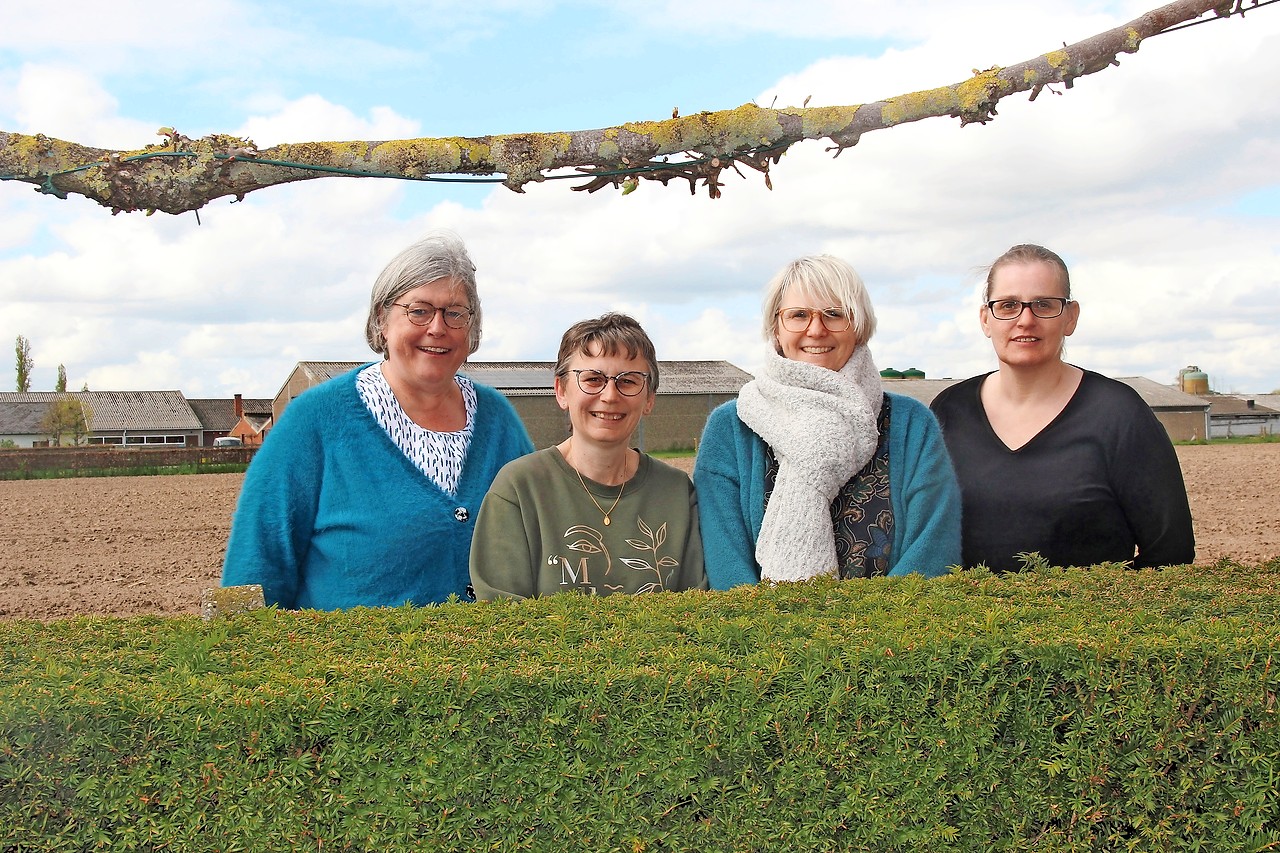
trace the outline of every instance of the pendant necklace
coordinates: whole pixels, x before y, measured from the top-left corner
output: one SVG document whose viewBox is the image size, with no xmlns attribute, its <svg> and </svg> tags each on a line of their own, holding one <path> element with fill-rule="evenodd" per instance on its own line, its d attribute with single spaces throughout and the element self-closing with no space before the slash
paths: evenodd
<svg viewBox="0 0 1280 853">
<path fill-rule="evenodd" d="M 581 485 L 591 501 L 602 514 L 604 527 L 611 524 L 611 515 L 618 505 L 622 496 L 626 484 L 625 473 L 626 464 L 624 459 L 624 479 L 621 485 L 617 496 L 607 512 L 597 501 L 586 484 L 580 472 L 570 463 L 576 474 Z"/>
</svg>

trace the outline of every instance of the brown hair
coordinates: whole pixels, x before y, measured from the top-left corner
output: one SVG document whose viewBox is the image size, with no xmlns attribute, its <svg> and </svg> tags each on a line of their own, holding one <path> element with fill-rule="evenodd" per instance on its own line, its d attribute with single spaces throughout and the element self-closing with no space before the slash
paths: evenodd
<svg viewBox="0 0 1280 853">
<path fill-rule="evenodd" d="M 1011 264 L 1046 263 L 1058 270 L 1065 290 L 1064 296 L 1070 300 L 1070 278 L 1066 264 L 1058 254 L 1042 246 L 1034 244 L 1019 244 L 1010 248 L 995 260 L 988 268 L 984 301 L 991 299 L 994 275 L 1000 267 Z"/>
<path fill-rule="evenodd" d="M 659 374 L 654 345 L 647 334 L 635 319 L 625 314 L 610 312 L 598 318 L 577 322 L 563 334 L 555 369 L 555 375 L 563 377 L 568 373 L 570 361 L 575 354 L 614 356 L 625 350 L 629 358 L 641 357 L 649 363 L 649 393 L 656 392 L 659 382 Z"/>
</svg>

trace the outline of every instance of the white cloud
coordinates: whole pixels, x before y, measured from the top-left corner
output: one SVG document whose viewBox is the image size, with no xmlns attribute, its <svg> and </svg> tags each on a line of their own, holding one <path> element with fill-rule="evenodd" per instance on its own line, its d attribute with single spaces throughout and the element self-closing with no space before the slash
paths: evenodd
<svg viewBox="0 0 1280 853">
<path fill-rule="evenodd" d="M 139 140 L 152 141 L 157 128 L 117 116 L 117 100 L 92 76 L 79 69 L 65 66 L 24 65 L 7 99 L 17 124 L 13 129 L 31 134 L 42 133 L 47 136 L 103 148 L 126 148 L 139 146 Z"/>
<path fill-rule="evenodd" d="M 362 118 L 343 106 L 331 103 L 318 95 L 312 94 L 299 99 L 279 104 L 271 115 L 251 117 L 237 133 L 253 140 L 260 149 L 282 143 L 321 140 L 379 140 L 413 138 L 421 134 L 420 123 L 398 115 L 386 106 L 372 106 L 368 118 Z"/>
<path fill-rule="evenodd" d="M 372 359 L 362 337 L 369 286 L 385 261 L 429 227 L 449 226 L 465 237 L 477 262 L 486 321 L 480 359 L 553 359 L 560 334 L 571 322 L 609 310 L 631 310 L 647 325 L 663 359 L 725 358 L 751 371 L 760 363 L 759 294 L 770 275 L 796 255 L 827 251 L 847 257 L 868 281 L 881 321 L 872 349 L 880 366 L 919 367 L 932 376 L 965 376 L 995 366 L 990 346 L 977 327 L 974 270 L 1017 241 L 1043 242 L 1067 257 L 1084 314 L 1068 355 L 1090 369 L 1169 381 L 1185 364 L 1199 364 L 1217 386 L 1260 391 L 1280 386 L 1274 352 L 1280 317 L 1272 306 L 1280 272 L 1277 218 L 1232 213 L 1235 195 L 1280 184 L 1280 107 L 1265 84 L 1280 77 L 1280 13 L 1264 11 L 1151 40 L 1118 67 L 1081 80 L 1064 96 L 1010 97 L 987 127 L 938 118 L 874 133 L 833 161 L 824 141 L 798 144 L 775 169 L 770 193 L 756 173 L 728 178 L 724 199 L 691 198 L 685 185 L 644 184 L 633 194 L 571 192 L 571 180 L 532 186 L 521 196 L 499 187 L 472 207 L 455 202 L 437 185 L 328 178 L 253 193 L 242 203 L 214 202 L 195 216 L 111 216 L 91 203 L 36 196 L 28 186 L 1 184 L 0 342 L 30 336 L 37 363 L 35 387 L 51 387 L 58 362 L 67 364 L 70 383 L 100 389 L 179 388 L 190 396 L 271 396 L 298 359 Z M 824 58 L 757 95 L 757 102 L 853 103 L 958 81 L 975 66 L 1015 62 L 1134 17 L 1141 7 L 1066 9 L 1060 4 L 800 4 L 786 15 L 747 3 L 725 25 L 799 35 L 821 26 L 829 36 L 897 39 L 896 47 L 872 58 Z M 118 102 L 94 65 L 36 61 L 0 72 L 0 120 L 97 144 L 137 144 L 156 130 Z M 357 103 L 315 94 L 293 97 L 266 74 L 237 130 L 264 147 L 284 140 L 401 138 L 420 134 L 421 122 L 391 109 L 376 90 Z M 282 57 L 307 51 L 305 30 L 277 19 L 278 30 L 250 37 L 282 46 Z M 681 3 L 680 26 L 710 25 L 723 8 Z M 239 69 L 224 68 L 199 82 L 214 92 Z M 0 361 L 0 384 L 11 385 L 11 361 Z"/>
</svg>

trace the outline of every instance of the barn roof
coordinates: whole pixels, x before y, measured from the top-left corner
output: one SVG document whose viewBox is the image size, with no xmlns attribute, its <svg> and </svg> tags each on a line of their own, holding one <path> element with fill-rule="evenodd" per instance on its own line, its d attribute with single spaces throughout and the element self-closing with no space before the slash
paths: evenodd
<svg viewBox="0 0 1280 853">
<path fill-rule="evenodd" d="M 1280 411 L 1280 394 L 1271 394 L 1237 395 L 1234 396 L 1242 396 L 1246 399 L 1253 399 L 1256 405 L 1265 407 L 1276 411 Z"/>
<path fill-rule="evenodd" d="M 1268 406 L 1259 404 L 1257 398 L 1237 395 L 1211 394 L 1197 397 L 1209 405 L 1210 416 L 1233 415 L 1246 415 L 1265 416 L 1279 414 L 1276 410 Z"/>
<path fill-rule="evenodd" d="M 1144 377 L 1115 377 L 1119 380 L 1134 389 L 1153 410 L 1186 410 L 1202 412 L 1208 408 L 1208 404 L 1198 396 L 1187 394 L 1170 385 L 1166 385 Z"/>
<path fill-rule="evenodd" d="M 235 411 L 235 398 L 216 398 L 214 399 L 189 399 L 188 403 L 204 429 L 214 431 L 226 431 L 232 429 L 238 421 Z M 272 403 L 270 399 L 242 398 L 242 409 L 246 415 L 270 415 Z"/>
<path fill-rule="evenodd" d="M 659 361 L 659 394 L 735 394 L 752 376 L 726 361 Z M 508 396 L 532 396 L 550 394 L 554 387 L 554 361 L 527 361 L 523 362 L 478 362 L 464 364 L 460 372 L 477 382 L 496 388 Z"/>
<path fill-rule="evenodd" d="M 1204 411 L 1208 404 L 1199 397 L 1187 394 L 1144 377 L 1115 377 L 1119 381 L 1134 389 L 1153 410 L 1181 410 Z M 910 396 L 927 405 L 944 389 L 960 381 L 955 379 L 886 379 L 882 382 L 885 390 Z"/>
<path fill-rule="evenodd" d="M 45 409 L 55 400 L 65 398 L 76 399 L 91 410 L 90 424 L 92 432 L 137 430 L 142 431 L 166 430 L 189 431 L 202 429 L 201 424 L 180 391 L 82 391 L 78 392 L 12 392 L 0 393 L 0 412 L 9 409 L 15 404 L 25 408 L 28 418 L 32 406 Z"/>
<path fill-rule="evenodd" d="M 38 435 L 43 433 L 41 423 L 45 417 L 50 403 L 59 396 L 55 394 L 6 392 L 0 395 L 0 435 Z"/>
<path fill-rule="evenodd" d="M 660 380 L 659 392 L 663 394 L 679 394 L 736 393 L 752 376 L 726 361 L 659 361 Z M 550 361 L 465 362 L 459 371 L 478 383 L 498 389 L 508 396 L 536 396 L 550 394 L 554 387 L 554 362 Z M 301 370 L 316 384 L 361 366 L 364 362 L 299 362 L 297 369 Z"/>
<path fill-rule="evenodd" d="M 348 372 L 368 362 L 364 361 L 306 361 L 298 363 L 297 368 L 304 372 L 312 385 L 323 382 Z"/>
</svg>

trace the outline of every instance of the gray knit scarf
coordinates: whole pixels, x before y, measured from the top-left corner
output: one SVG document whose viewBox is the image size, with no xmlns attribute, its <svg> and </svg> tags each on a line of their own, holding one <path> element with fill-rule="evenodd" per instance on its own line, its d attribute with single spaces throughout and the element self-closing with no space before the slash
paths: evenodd
<svg viewBox="0 0 1280 853">
<path fill-rule="evenodd" d="M 880 377 L 867 346 L 862 344 L 839 371 L 788 359 L 769 349 L 762 375 L 744 385 L 739 394 L 737 408 L 740 419 L 769 445 L 779 463 L 775 484 L 767 505 L 755 551 L 763 581 L 797 581 L 838 574 L 830 505 L 841 488 L 871 459 L 878 445 L 877 420 L 883 393 Z"/>
</svg>

